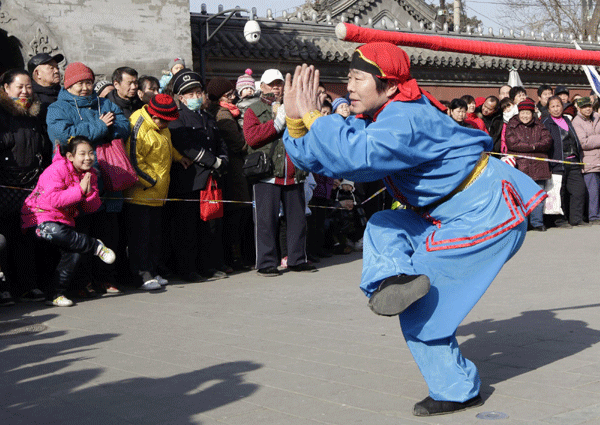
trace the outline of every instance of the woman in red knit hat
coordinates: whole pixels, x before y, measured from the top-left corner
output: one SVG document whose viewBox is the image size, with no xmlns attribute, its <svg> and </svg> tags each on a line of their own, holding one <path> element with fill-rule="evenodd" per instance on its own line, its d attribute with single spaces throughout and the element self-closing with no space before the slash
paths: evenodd
<svg viewBox="0 0 600 425">
<path fill-rule="evenodd" d="M 535 113 L 535 103 L 531 98 L 527 98 L 518 104 L 518 115 L 511 118 L 506 126 L 505 141 L 509 153 L 538 158 L 547 159 L 548 153 L 553 145 L 552 136 L 546 127 L 540 122 Z M 545 186 L 545 181 L 551 177 L 548 162 L 516 157 L 516 167 L 537 182 L 543 190 Z M 531 213 L 529 217 L 529 224 L 532 229 L 538 231 L 546 231 L 543 219 L 544 200 Z"/>
</svg>

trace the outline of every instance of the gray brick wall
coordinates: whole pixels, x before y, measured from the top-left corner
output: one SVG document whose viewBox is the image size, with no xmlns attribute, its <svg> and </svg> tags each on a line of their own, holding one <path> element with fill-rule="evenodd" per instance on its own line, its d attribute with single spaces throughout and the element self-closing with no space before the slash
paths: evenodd
<svg viewBox="0 0 600 425">
<path fill-rule="evenodd" d="M 188 65 L 192 65 L 189 0 L 29 0 L 21 4 L 32 13 L 41 18 L 56 37 L 59 44 L 69 62 L 81 61 L 92 68 L 97 75 L 110 75 L 114 69 L 120 66 L 131 66 L 141 74 L 148 74 L 161 78 L 161 70 L 166 70 L 169 61 L 175 57 L 183 57 Z"/>
</svg>

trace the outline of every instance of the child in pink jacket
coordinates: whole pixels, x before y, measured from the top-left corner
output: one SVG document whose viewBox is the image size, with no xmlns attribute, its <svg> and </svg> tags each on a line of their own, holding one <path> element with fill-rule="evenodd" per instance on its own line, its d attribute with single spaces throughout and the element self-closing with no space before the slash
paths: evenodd
<svg viewBox="0 0 600 425">
<path fill-rule="evenodd" d="M 97 183 L 97 176 L 92 168 L 94 161 L 94 150 L 89 140 L 82 136 L 71 137 L 66 146 L 61 146 L 61 155 L 56 155 L 51 165 L 42 173 L 35 188 L 25 201 L 21 212 L 24 229 L 35 227 L 36 236 L 60 248 L 61 258 L 52 279 L 52 283 L 46 299 L 46 305 L 65 307 L 72 306 L 73 302 L 64 296 L 82 254 L 94 254 L 106 263 L 113 263 L 116 255 L 99 240 L 75 231 L 75 219 L 80 211 L 90 213 L 98 209 L 101 204 Z"/>
</svg>

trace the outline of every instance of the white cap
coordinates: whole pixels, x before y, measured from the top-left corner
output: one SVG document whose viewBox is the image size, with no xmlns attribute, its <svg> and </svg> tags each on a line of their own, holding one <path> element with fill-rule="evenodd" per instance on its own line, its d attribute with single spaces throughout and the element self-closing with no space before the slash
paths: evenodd
<svg viewBox="0 0 600 425">
<path fill-rule="evenodd" d="M 343 179 L 340 183 L 340 188 L 343 185 L 348 185 L 352 186 L 353 190 L 355 186 L 354 187 L 354 182 L 353 182 L 349 180 Z"/>
<path fill-rule="evenodd" d="M 260 81 L 261 83 L 270 84 L 274 81 L 279 80 L 284 81 L 284 78 L 282 74 L 279 70 L 275 69 L 268 69 L 263 73 Z"/>
</svg>

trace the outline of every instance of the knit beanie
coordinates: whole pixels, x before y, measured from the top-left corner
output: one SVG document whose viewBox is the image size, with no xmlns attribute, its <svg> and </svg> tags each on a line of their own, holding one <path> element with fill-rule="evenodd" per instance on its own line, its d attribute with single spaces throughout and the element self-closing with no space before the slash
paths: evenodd
<svg viewBox="0 0 600 425">
<path fill-rule="evenodd" d="M 99 97 L 105 88 L 109 86 L 113 86 L 114 85 L 110 82 L 105 80 L 101 80 L 97 82 L 96 82 L 93 89 Z"/>
<path fill-rule="evenodd" d="M 239 77 L 238 78 L 236 83 L 236 87 L 235 87 L 239 95 L 240 93 L 241 95 L 242 90 L 246 88 L 251 88 L 254 90 L 256 89 L 254 80 L 252 77 L 252 70 L 248 68 L 249 69 L 246 69 L 244 74 Z"/>
<path fill-rule="evenodd" d="M 208 84 L 206 91 L 209 95 L 209 99 L 213 101 L 217 101 L 226 93 L 234 89 L 235 89 L 234 85 L 228 80 L 222 77 L 213 78 Z"/>
<path fill-rule="evenodd" d="M 332 104 L 332 113 L 336 113 L 335 112 L 338 107 L 339 106 L 344 103 L 350 105 L 350 104 L 349 100 L 344 97 L 339 97 L 334 100 Z"/>
<path fill-rule="evenodd" d="M 147 106 L 147 110 L 150 115 L 158 117 L 166 121 L 173 121 L 179 118 L 178 108 L 175 102 L 172 97 L 166 94 L 158 94 L 151 98 Z"/>
<path fill-rule="evenodd" d="M 535 102 L 530 98 L 526 98 L 526 99 L 520 102 L 517 106 L 519 111 L 527 110 L 531 111 L 535 111 Z"/>
<path fill-rule="evenodd" d="M 168 70 L 170 73 L 172 69 L 175 65 L 180 64 L 185 68 L 185 63 L 184 59 L 180 58 L 173 58 L 169 63 Z"/>
<path fill-rule="evenodd" d="M 93 71 L 82 63 L 80 62 L 75 62 L 68 65 L 64 73 L 64 88 L 67 89 L 79 82 L 85 80 L 90 80 L 94 81 L 95 77 Z"/>
</svg>

